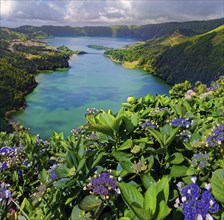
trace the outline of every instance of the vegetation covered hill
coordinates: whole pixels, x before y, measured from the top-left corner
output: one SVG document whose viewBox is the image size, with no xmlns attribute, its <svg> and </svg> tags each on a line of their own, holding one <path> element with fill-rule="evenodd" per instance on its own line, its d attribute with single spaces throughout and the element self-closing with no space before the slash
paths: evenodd
<svg viewBox="0 0 224 220">
<path fill-rule="evenodd" d="M 0 176 L 1 180 L 0 191 L 0 219 L 24 219 L 35 220 L 39 219 L 80 220 L 85 219 L 94 220 L 163 220 L 224 219 L 224 78 L 220 78 L 209 87 L 198 82 L 193 88 L 189 82 L 175 85 L 170 91 L 170 97 L 163 95 L 153 96 L 149 94 L 142 98 L 129 97 L 115 116 L 110 110 L 106 112 L 95 109 L 88 109 L 86 115 L 86 125 L 73 130 L 73 134 L 66 139 L 60 134 L 55 133 L 47 141 L 38 136 L 32 136 L 28 133 L 19 129 L 12 134 L 0 133 Z"/>
<path fill-rule="evenodd" d="M 208 32 L 201 34 L 188 37 L 180 30 L 178 30 L 167 36 L 148 41 L 138 44 L 129 46 L 128 48 L 120 49 L 109 49 L 104 53 L 109 56 L 114 60 L 129 67 L 142 68 L 151 73 L 160 77 L 170 84 L 174 84 L 188 80 L 191 82 L 201 81 L 208 84 L 213 80 L 219 79 L 219 76 L 224 75 L 224 24 Z"/>
<path fill-rule="evenodd" d="M 40 27 L 35 27 L 26 25 L 13 29 L 14 31 L 27 34 L 30 37 L 37 36 L 41 37 L 52 36 L 62 37 L 66 36 L 75 37 L 81 36 L 102 37 L 119 37 L 132 38 L 137 39 L 146 40 L 170 34 L 179 29 L 185 32 L 188 36 L 200 33 L 203 33 L 213 29 L 223 24 L 224 24 L 224 18 L 219 19 L 204 21 L 177 22 L 164 23 L 160 24 L 154 24 L 135 26 L 137 25 L 127 26 L 110 26 L 106 27 L 102 26 L 97 27 L 97 26 L 76 27 L 64 26 L 52 26 L 48 25 Z"/>
<path fill-rule="evenodd" d="M 29 36 L 7 29 L 1 32 L 0 46 L 1 44 L 0 53 L 0 104 L 1 102 L 0 110 L 0 130 L 4 130 L 11 131 L 10 127 L 6 124 L 3 118 L 6 112 L 7 111 L 20 108 L 25 106 L 25 102 L 24 95 L 28 92 L 32 90 L 37 84 L 33 75 L 42 70 L 49 70 L 53 71 L 59 68 L 69 68 L 68 58 L 73 52 L 64 46 L 56 48 L 48 46 L 44 43 L 37 41 L 26 40 Z"/>
</svg>

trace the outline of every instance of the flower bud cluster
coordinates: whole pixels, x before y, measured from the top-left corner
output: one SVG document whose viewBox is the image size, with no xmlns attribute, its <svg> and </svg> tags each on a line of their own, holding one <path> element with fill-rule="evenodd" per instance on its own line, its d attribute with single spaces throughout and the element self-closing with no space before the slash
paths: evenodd
<svg viewBox="0 0 224 220">
<path fill-rule="evenodd" d="M 209 164 L 209 155 L 207 154 L 200 153 L 198 154 L 194 154 L 192 158 L 192 165 L 198 169 L 202 169 L 208 166 Z"/>
</svg>

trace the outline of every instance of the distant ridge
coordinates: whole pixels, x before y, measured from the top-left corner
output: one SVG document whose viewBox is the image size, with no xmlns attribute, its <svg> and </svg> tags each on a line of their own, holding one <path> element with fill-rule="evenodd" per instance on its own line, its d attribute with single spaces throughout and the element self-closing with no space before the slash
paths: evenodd
<svg viewBox="0 0 224 220">
<path fill-rule="evenodd" d="M 137 39 L 144 40 L 151 39 L 157 37 L 159 37 L 173 33 L 175 30 L 180 29 L 185 30 L 185 33 L 188 33 L 188 37 L 196 34 L 204 33 L 217 27 L 224 24 L 224 17 L 219 19 L 200 21 L 176 22 L 162 23 L 158 24 L 138 25 L 133 25 L 129 26 L 125 25 L 117 26 L 88 26 L 82 27 L 60 26 L 56 26 L 48 25 L 37 27 L 27 25 L 16 28 L 12 28 L 14 31 L 27 34 L 31 39 L 35 33 L 40 36 L 42 34 L 44 38 L 45 36 L 61 37 L 77 37 L 81 36 L 100 37 L 124 37 Z"/>
</svg>

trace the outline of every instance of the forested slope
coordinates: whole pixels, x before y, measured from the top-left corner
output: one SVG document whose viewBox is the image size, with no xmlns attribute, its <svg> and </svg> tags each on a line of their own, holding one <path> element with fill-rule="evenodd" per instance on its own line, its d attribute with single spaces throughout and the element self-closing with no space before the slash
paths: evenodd
<svg viewBox="0 0 224 220">
<path fill-rule="evenodd" d="M 170 84 L 173 84 L 187 80 L 191 82 L 201 81 L 208 84 L 213 80 L 216 80 L 220 76 L 224 74 L 224 25 L 219 27 L 206 33 L 189 37 L 185 36 L 179 29 L 170 35 L 159 38 L 139 44 L 129 46 L 128 48 L 120 49 L 113 49 L 107 50 L 105 54 L 109 56 L 114 60 L 128 66 L 128 65 L 137 68 L 143 68 L 147 71 L 156 75 L 163 79 Z"/>
<path fill-rule="evenodd" d="M 1 32 L 1 38 L 0 43 L 1 47 L 0 54 L 0 104 L 1 102 L 0 111 L 0 130 L 5 130 L 10 131 L 10 127 L 6 124 L 3 118 L 6 112 L 13 109 L 18 109 L 25 105 L 24 95 L 28 92 L 32 90 L 37 84 L 34 77 L 35 74 L 42 70 L 49 70 L 53 71 L 59 68 L 69 68 L 68 58 L 73 52 L 64 46 L 57 48 L 47 46 L 46 44 L 38 41 L 27 41 L 28 37 L 26 35 L 15 32 L 9 29 L 5 29 L 5 30 Z"/>
</svg>

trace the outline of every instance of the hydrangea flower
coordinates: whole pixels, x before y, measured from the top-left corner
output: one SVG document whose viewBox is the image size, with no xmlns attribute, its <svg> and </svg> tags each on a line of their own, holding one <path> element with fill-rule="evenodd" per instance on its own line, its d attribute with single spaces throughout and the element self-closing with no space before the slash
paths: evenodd
<svg viewBox="0 0 224 220">
<path fill-rule="evenodd" d="M 207 146 L 212 147 L 219 145 L 221 145 L 224 141 L 224 124 L 218 126 L 212 131 L 212 135 L 208 136 L 206 140 L 207 144 Z"/>
<path fill-rule="evenodd" d="M 94 108 L 87 108 L 87 110 L 85 116 L 92 115 L 94 115 L 98 113 L 100 111 L 98 109 Z"/>
<path fill-rule="evenodd" d="M 58 166 L 57 164 L 54 164 L 51 169 L 49 174 L 51 179 L 54 180 L 58 179 L 59 178 L 57 174 L 56 175 L 55 171 Z"/>
<path fill-rule="evenodd" d="M 97 140 L 98 138 L 96 134 L 97 133 L 91 133 L 88 137 L 88 139 L 93 140 Z"/>
<path fill-rule="evenodd" d="M 192 158 L 192 164 L 193 166 L 199 168 L 197 169 L 202 169 L 209 165 L 209 155 L 207 154 L 200 153 L 198 154 L 194 154 Z"/>
<path fill-rule="evenodd" d="M 140 126 L 141 127 L 145 129 L 152 129 L 156 128 L 156 125 L 153 123 L 149 121 L 143 123 L 141 123 Z"/>
<path fill-rule="evenodd" d="M 2 200 L 9 199 L 11 196 L 11 192 L 8 190 L 9 184 L 1 183 L 0 188 L 0 203 Z"/>
<path fill-rule="evenodd" d="M 170 121 L 170 124 L 174 127 L 180 127 L 189 128 L 191 123 L 188 119 L 180 118 L 176 119 L 174 119 Z"/>
<path fill-rule="evenodd" d="M 90 189 L 94 195 L 100 195 L 108 198 L 110 190 L 111 191 L 115 191 L 116 193 L 118 189 L 116 185 L 117 180 L 111 174 L 107 172 L 103 172 L 95 176 L 87 186 L 89 190 Z"/>
<path fill-rule="evenodd" d="M 179 184 L 179 187 L 178 187 L 180 191 L 181 197 L 180 207 L 182 208 L 184 216 L 184 220 L 196 220 L 200 219 L 203 220 L 212 219 L 214 218 L 210 215 L 213 213 L 217 213 L 219 209 L 219 205 L 216 201 L 212 195 L 209 190 L 210 187 L 207 187 L 207 189 L 203 190 L 196 184 L 196 177 L 192 178 L 193 183 L 189 185 L 182 187 Z M 177 204 L 175 204 L 175 207 L 177 207 Z"/>
<path fill-rule="evenodd" d="M 0 170 L 4 170 L 8 169 L 14 164 L 22 163 L 20 162 L 23 160 L 23 156 L 24 152 L 23 151 L 23 147 L 21 146 L 17 148 L 8 146 L 10 147 L 2 147 L 0 150 L 0 154 L 1 158 L 0 163 Z"/>
<path fill-rule="evenodd" d="M 216 91 L 217 88 L 221 86 L 221 84 L 217 83 L 218 84 L 213 84 L 212 86 L 207 89 L 211 91 Z"/>
<path fill-rule="evenodd" d="M 82 133 L 82 129 L 80 128 L 76 128 L 71 131 L 71 132 L 73 135 L 77 135 Z"/>
</svg>

